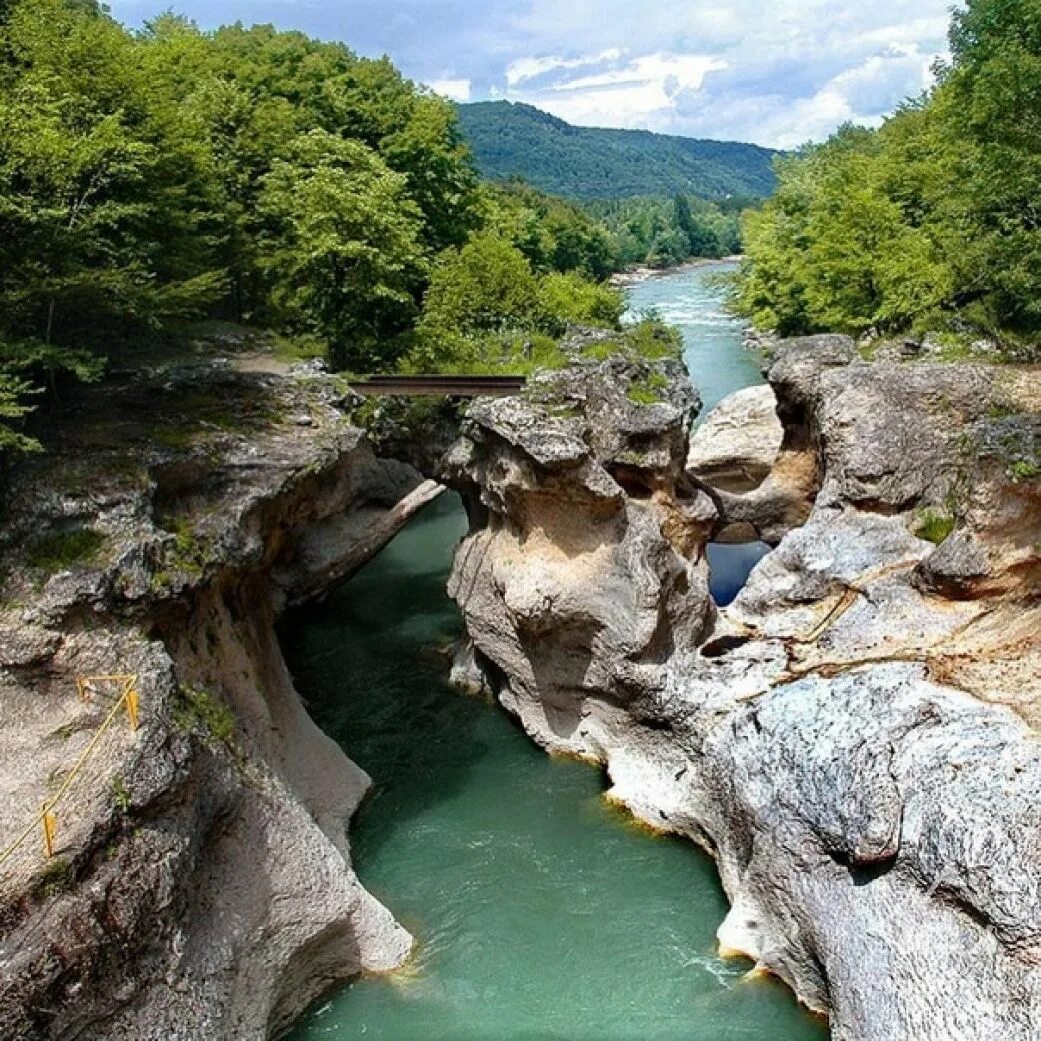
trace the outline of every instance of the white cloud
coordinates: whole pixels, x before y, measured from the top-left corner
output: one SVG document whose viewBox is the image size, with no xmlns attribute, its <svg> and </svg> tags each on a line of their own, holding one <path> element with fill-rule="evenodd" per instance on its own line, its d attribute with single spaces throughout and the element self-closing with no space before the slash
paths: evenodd
<svg viewBox="0 0 1041 1041">
<path fill-rule="evenodd" d="M 505 71 L 506 84 L 510 87 L 515 87 L 523 83 L 537 79 L 545 74 L 562 70 L 575 69 L 618 60 L 623 52 L 617 48 L 610 48 L 595 55 L 577 58 L 567 58 L 555 56 L 529 57 L 517 59 L 509 64 Z"/>
<path fill-rule="evenodd" d="M 703 137 L 751 139 L 764 144 L 786 145 L 824 136 L 845 119 L 874 125 L 904 98 L 930 85 L 933 60 L 945 53 L 951 0 L 654 0 L 334 0 L 177 0 L 175 7 L 207 27 L 227 21 L 267 22 L 346 42 L 365 55 L 388 53 L 407 75 L 459 100 L 499 97 L 528 101 L 573 121 L 613 126 L 636 126 Z M 117 15 L 137 24 L 167 8 L 169 0 L 110 0 Z"/>
<path fill-rule="evenodd" d="M 699 90 L 707 74 L 726 68 L 726 63 L 710 56 L 657 53 L 623 59 L 622 52 L 615 50 L 575 59 L 531 57 L 516 62 L 507 73 L 507 97 L 532 104 L 574 123 L 632 127 L 664 124 L 675 105 L 675 98 L 684 91 Z M 572 76 L 573 71 L 582 69 L 585 74 Z M 517 74 L 517 66 L 524 74 Z"/>
<path fill-rule="evenodd" d="M 931 86 L 933 63 L 945 54 L 950 0 L 875 0 L 869 5 L 827 0 L 655 0 L 653 18 L 640 0 L 526 0 L 526 10 L 511 22 L 518 37 L 546 45 L 544 50 L 533 47 L 511 63 L 500 96 L 528 102 L 570 121 L 587 125 L 641 127 L 668 132 L 720 138 L 738 138 L 778 147 L 792 147 L 810 139 L 820 140 L 846 120 L 876 126 L 904 100 Z M 556 58 L 560 41 L 579 38 L 587 45 L 588 54 Z M 604 60 L 609 45 L 624 46 L 624 57 Z"/>
<path fill-rule="evenodd" d="M 558 83 L 551 88 L 556 91 L 575 91 L 628 84 L 646 86 L 654 85 L 660 88 L 665 96 L 683 88 L 699 89 L 707 72 L 727 68 L 726 63 L 712 57 L 689 55 L 652 54 L 639 57 L 619 68 Z"/>
<path fill-rule="evenodd" d="M 459 102 L 466 102 L 472 99 L 472 81 L 464 78 L 443 78 L 429 81 L 426 85 L 435 93 Z"/>
</svg>

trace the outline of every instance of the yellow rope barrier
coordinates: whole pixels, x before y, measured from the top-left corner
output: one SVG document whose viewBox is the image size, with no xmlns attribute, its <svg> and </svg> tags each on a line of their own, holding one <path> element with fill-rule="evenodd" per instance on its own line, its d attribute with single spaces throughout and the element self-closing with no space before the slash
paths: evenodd
<svg viewBox="0 0 1041 1041">
<path fill-rule="evenodd" d="M 76 682 L 80 698 L 85 701 L 89 699 L 91 685 L 104 682 L 117 682 L 123 684 L 123 690 L 105 719 L 68 774 L 54 797 L 44 802 L 41 811 L 19 835 L 14 842 L 0 854 L 0 867 L 4 864 L 25 842 L 37 827 L 43 827 L 45 855 L 49 858 L 53 857 L 57 830 L 57 820 L 54 810 L 68 793 L 76 779 L 98 746 L 102 738 L 121 710 L 126 709 L 131 729 L 136 731 L 138 727 L 139 695 L 136 688 L 137 675 L 117 674 L 88 677 L 77 677 Z"/>
</svg>

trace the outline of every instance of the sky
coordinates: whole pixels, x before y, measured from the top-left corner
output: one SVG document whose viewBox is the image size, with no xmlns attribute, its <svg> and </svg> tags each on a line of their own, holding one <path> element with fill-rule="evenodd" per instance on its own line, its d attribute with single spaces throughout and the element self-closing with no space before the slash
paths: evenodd
<svg viewBox="0 0 1041 1041">
<path fill-rule="evenodd" d="M 846 120 L 874 127 L 903 100 L 928 88 L 935 59 L 944 57 L 952 0 L 468 0 L 109 0 L 113 15 L 133 26 L 171 6 L 206 29 L 230 21 L 269 22 L 330 40 L 342 40 L 358 53 L 373 56 L 388 54 L 407 76 L 459 101 L 502 99 L 526 102 L 578 125 L 624 127 L 790 148 L 824 137 Z"/>
</svg>

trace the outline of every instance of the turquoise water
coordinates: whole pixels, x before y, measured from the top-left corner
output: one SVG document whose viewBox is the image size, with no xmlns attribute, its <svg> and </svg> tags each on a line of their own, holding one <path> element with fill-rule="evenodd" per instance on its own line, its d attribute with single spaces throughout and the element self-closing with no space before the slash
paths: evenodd
<svg viewBox="0 0 1041 1041">
<path fill-rule="evenodd" d="M 702 416 L 736 389 L 763 383 L 759 355 L 742 347 L 742 325 L 725 311 L 724 294 L 716 279 L 735 269 L 734 263 L 711 263 L 647 279 L 629 289 L 630 317 L 653 309 L 666 321 L 679 327 L 684 338 L 684 358 L 703 399 Z"/>
<path fill-rule="evenodd" d="M 702 418 L 722 399 L 737 390 L 764 382 L 759 355 L 743 347 L 742 324 L 726 312 L 723 301 L 725 295 L 718 279 L 737 267 L 732 263 L 711 263 L 651 278 L 634 285 L 629 292 L 629 318 L 651 309 L 681 329 L 684 343 L 684 359 L 703 400 Z M 747 545 L 709 545 L 708 555 L 713 577 L 715 600 L 722 606 L 729 604 L 737 595 L 755 564 L 769 551 L 761 542 Z"/>
<path fill-rule="evenodd" d="M 457 614 L 443 592 L 452 547 L 465 527 L 458 502 L 445 498 L 419 517 L 380 557 L 321 606 L 294 615 L 283 634 L 290 665 L 317 719 L 378 782 L 352 829 L 356 865 L 363 882 L 389 905 L 420 942 L 412 966 L 394 977 L 359 980 L 318 1006 L 291 1036 L 297 1041 L 362 1038 L 397 1041 L 798 1041 L 826 1036 L 779 984 L 744 979 L 747 965 L 721 962 L 714 955 L 714 933 L 727 910 L 713 867 L 705 856 L 685 842 L 648 836 L 603 801 L 601 773 L 580 763 L 550 759 L 532 745 L 499 708 L 448 689 L 439 649 L 458 634 Z"/>
<path fill-rule="evenodd" d="M 459 634 L 459 616 L 443 592 L 452 552 L 466 525 L 457 499 L 445 496 L 416 519 L 380 556 L 323 604 L 291 615 L 282 631 L 283 643 L 292 671 L 317 720 L 378 782 L 351 828 L 355 864 L 363 883 L 389 906 L 418 940 L 408 969 L 389 977 L 359 979 L 318 1004 L 290 1035 L 294 1041 L 822 1041 L 828 1034 L 778 983 L 746 978 L 747 965 L 716 959 L 714 935 L 727 907 L 710 859 L 686 842 L 647 835 L 604 801 L 602 774 L 584 764 L 547 758 L 496 705 L 456 693 L 447 686 L 443 648 Z"/>
</svg>

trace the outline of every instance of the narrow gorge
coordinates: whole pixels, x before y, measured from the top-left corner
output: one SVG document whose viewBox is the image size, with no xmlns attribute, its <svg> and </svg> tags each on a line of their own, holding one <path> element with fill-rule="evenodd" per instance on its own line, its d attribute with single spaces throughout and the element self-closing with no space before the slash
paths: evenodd
<svg viewBox="0 0 1041 1041">
<path fill-rule="evenodd" d="M 603 797 L 603 773 L 569 757 L 545 757 L 482 689 L 462 698 L 449 687 L 442 651 L 460 635 L 459 618 L 445 591 L 455 547 L 466 530 L 466 515 L 455 496 L 445 498 L 418 518 L 368 568 L 326 601 L 286 618 L 282 638 L 296 682 L 322 726 L 375 778 L 375 790 L 352 825 L 352 847 L 359 876 L 412 931 L 418 944 L 406 969 L 389 977 L 368 977 L 321 1001 L 291 1039 L 360 1036 L 391 1041 L 443 1038 L 587 1038 L 622 1041 L 642 1035 L 677 1041 L 717 1041 L 763 1034 L 791 1041 L 825 1038 L 823 1023 L 803 1012 L 779 984 L 747 979 L 748 962 L 719 959 L 714 934 L 727 910 L 711 859 L 680 840 L 649 836 Z M 640 284 L 631 293 L 637 311 L 645 294 L 669 291 L 693 345 L 715 336 L 715 376 L 722 392 L 760 375 L 741 343 L 741 326 L 719 313 L 719 290 L 708 284 L 707 269 Z M 725 593 L 747 575 L 746 547 L 723 547 L 712 585 Z"/>
<path fill-rule="evenodd" d="M 288 376 L 214 371 L 207 396 L 174 372 L 127 380 L 118 417 L 93 410 L 89 392 L 48 455 L 23 461 L 11 484 L 0 627 L 5 749 L 2 849 L 88 745 L 110 702 L 77 697 L 77 677 L 133 672 L 142 693 L 141 729 L 113 728 L 61 812 L 58 858 L 45 863 L 32 843 L 2 865 L 0 1036 L 15 1038 L 258 1038 L 281 1035 L 331 986 L 362 974 L 401 971 L 318 1004 L 292 1036 L 311 1039 L 336 1026 L 377 1037 L 486 1037 L 501 1012 L 520 1038 L 655 1037 L 811 1039 L 826 1032 L 784 993 L 715 958 L 712 931 L 723 949 L 784 980 L 839 1041 L 948 1041 L 998 1035 L 1020 1041 L 1038 1036 L 1038 799 L 1041 776 L 1036 740 L 1041 513 L 1036 480 L 1041 444 L 1034 369 L 936 361 L 909 344 L 890 344 L 869 361 L 843 336 L 779 343 L 764 388 L 725 402 L 694 431 L 703 404 L 680 361 L 619 353 L 606 333 L 575 335 L 567 368 L 535 375 L 521 396 L 473 402 L 435 474 L 379 455 L 353 421 L 359 405 L 341 379 L 303 368 Z M 595 982 L 562 978 L 575 955 L 568 924 L 596 901 L 591 886 L 624 903 L 617 922 L 589 920 L 583 942 L 607 948 Z M 445 479 L 465 502 L 467 523 L 445 496 L 373 565 L 337 590 L 435 494 L 429 478 Z M 448 869 L 467 843 L 516 841 L 478 853 L 499 875 L 463 879 Z M 606 770 L 610 799 L 665 839 L 629 833 L 598 798 L 599 776 L 578 758 Z M 729 606 L 721 572 L 734 545 L 757 566 Z M 388 767 L 359 823 L 358 877 L 346 827 L 382 757 Z M 459 616 L 441 600 L 437 545 L 464 534 L 447 585 Z M 407 846 L 428 875 L 396 901 L 394 869 Z M 484 700 L 492 696 L 557 760 L 544 759 Z M 472 698 L 441 688 L 445 645 L 460 634 L 451 676 Z M 537 909 L 509 903 L 502 890 L 523 887 L 547 900 Z M 571 871 L 573 887 L 538 889 L 527 877 Z M 503 792 L 518 792 L 518 821 L 504 820 Z M 435 931 L 423 919 L 430 898 L 444 901 Z M 364 867 L 387 871 L 374 896 Z M 526 843 L 524 822 L 556 845 Z M 455 811 L 471 836 L 445 834 Z M 716 861 L 729 911 L 702 854 Z"/>
<path fill-rule="evenodd" d="M 786 979 L 809 1006 L 829 1013 L 833 1036 L 843 1041 L 980 1037 L 999 1023 L 1003 1037 L 1036 1037 L 1037 790 L 1041 774 L 1031 722 L 1037 678 L 1037 486 L 1018 475 L 1035 464 L 1039 433 L 1034 374 L 967 365 L 863 360 L 846 337 L 819 337 L 780 344 L 769 374 L 786 434 L 770 476 L 753 492 L 709 495 L 684 472 L 691 399 L 678 379 L 654 413 L 633 409 L 625 390 L 638 375 L 609 362 L 546 378 L 516 408 L 473 407 L 456 460 L 458 480 L 489 509 L 489 524 L 463 544 L 450 586 L 499 698 L 543 747 L 605 763 L 613 796 L 651 826 L 689 837 L 713 852 L 732 906 L 720 942 Z M 719 611 L 709 595 L 704 542 L 736 520 L 777 544 L 730 608 Z"/>
</svg>

